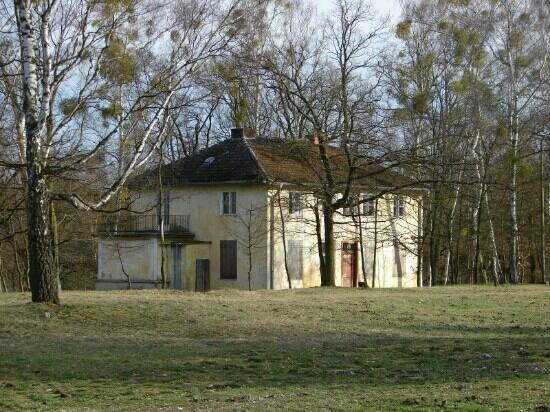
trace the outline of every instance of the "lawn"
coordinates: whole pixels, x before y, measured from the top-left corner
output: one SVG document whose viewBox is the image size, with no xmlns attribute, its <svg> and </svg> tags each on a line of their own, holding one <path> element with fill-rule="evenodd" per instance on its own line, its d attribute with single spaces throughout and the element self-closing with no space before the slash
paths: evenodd
<svg viewBox="0 0 550 412">
<path fill-rule="evenodd" d="M 60 308 L 31 304 L 29 294 L 0 294 L 0 410 L 126 410 L 130 411 L 225 410 L 435 410 L 454 409 L 472 411 L 507 410 L 548 411 L 550 407 L 550 286 L 501 286 L 387 290 L 312 289 L 287 291 L 221 291 L 202 294 L 168 291 L 64 292 Z"/>
</svg>

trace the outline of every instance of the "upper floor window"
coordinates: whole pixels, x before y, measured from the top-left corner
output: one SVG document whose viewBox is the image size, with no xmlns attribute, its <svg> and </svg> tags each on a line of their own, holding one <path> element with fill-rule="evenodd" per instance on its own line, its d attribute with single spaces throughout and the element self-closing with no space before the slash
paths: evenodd
<svg viewBox="0 0 550 412">
<path fill-rule="evenodd" d="M 301 192 L 289 192 L 289 214 L 296 213 L 296 212 L 301 213 L 302 209 L 303 209 L 302 194 Z"/>
<path fill-rule="evenodd" d="M 223 192 L 222 195 L 222 214 L 225 215 L 235 215 L 236 213 L 236 192 Z"/>
<path fill-rule="evenodd" d="M 395 195 L 393 201 L 394 199 L 393 208 L 393 215 L 396 217 L 401 217 L 405 216 L 405 201 L 404 196 L 400 195 Z"/>
<path fill-rule="evenodd" d="M 347 205 L 343 207 L 343 215 L 346 216 L 351 216 L 355 214 L 357 214 L 358 208 L 358 196 L 356 195 L 350 195 L 348 199 Z"/>
<path fill-rule="evenodd" d="M 363 215 L 368 216 L 374 216 L 376 211 L 375 200 L 373 199 L 367 200 L 365 200 L 369 198 L 369 195 L 364 194 L 366 195 L 363 195 L 363 202 L 364 200 L 363 207 Z"/>
</svg>

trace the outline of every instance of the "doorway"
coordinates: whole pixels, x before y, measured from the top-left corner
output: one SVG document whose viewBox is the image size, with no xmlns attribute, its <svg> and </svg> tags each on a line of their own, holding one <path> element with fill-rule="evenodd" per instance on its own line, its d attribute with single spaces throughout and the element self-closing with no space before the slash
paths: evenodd
<svg viewBox="0 0 550 412">
<path fill-rule="evenodd" d="M 347 287 L 352 288 L 357 286 L 358 258 L 358 242 L 342 242 L 341 269 L 341 287 Z"/>
<path fill-rule="evenodd" d="M 209 259 L 196 259 L 196 279 L 195 292 L 207 292 L 210 288 L 210 282 Z"/>
</svg>

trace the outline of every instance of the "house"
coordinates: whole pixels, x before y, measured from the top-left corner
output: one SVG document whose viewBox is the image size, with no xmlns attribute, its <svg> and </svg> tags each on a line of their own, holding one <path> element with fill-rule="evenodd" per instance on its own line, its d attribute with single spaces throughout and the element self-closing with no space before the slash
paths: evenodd
<svg viewBox="0 0 550 412">
<path fill-rule="evenodd" d="M 131 214 L 109 216 L 98 228 L 98 269 L 96 288 L 102 290 L 132 288 L 161 287 L 163 280 L 169 288 L 195 291 L 224 288 L 253 289 L 284 289 L 289 287 L 289 278 L 293 288 L 320 286 L 320 255 L 323 251 L 322 219 L 316 219 L 317 192 L 324 182 L 317 142 L 306 140 L 294 141 L 245 137 L 241 129 L 233 129 L 231 137 L 194 155 L 139 175 L 128 184 Z M 359 173 L 354 181 L 350 204 L 336 212 L 334 235 L 336 246 L 335 269 L 337 286 L 356 287 L 365 282 L 371 287 L 374 271 L 376 287 L 414 287 L 417 283 L 420 190 L 407 184 L 409 179 L 373 164 L 354 166 Z M 348 177 L 349 159 L 341 149 L 329 147 L 327 154 L 337 184 L 344 184 Z M 370 199 L 371 194 L 389 191 L 377 200 Z"/>
</svg>

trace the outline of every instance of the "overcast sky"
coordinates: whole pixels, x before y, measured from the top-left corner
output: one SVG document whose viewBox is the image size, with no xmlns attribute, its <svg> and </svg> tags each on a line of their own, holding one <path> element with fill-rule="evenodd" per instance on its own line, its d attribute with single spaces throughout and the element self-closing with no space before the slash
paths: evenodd
<svg viewBox="0 0 550 412">
<path fill-rule="evenodd" d="M 389 13 L 391 14 L 394 21 L 399 17 L 400 11 L 399 0 L 370 0 L 374 5 L 378 12 L 385 15 Z M 320 11 L 324 11 L 330 8 L 333 3 L 333 0 L 315 0 L 311 3 L 317 4 Z M 370 1 L 366 0 L 364 1 Z"/>
</svg>

